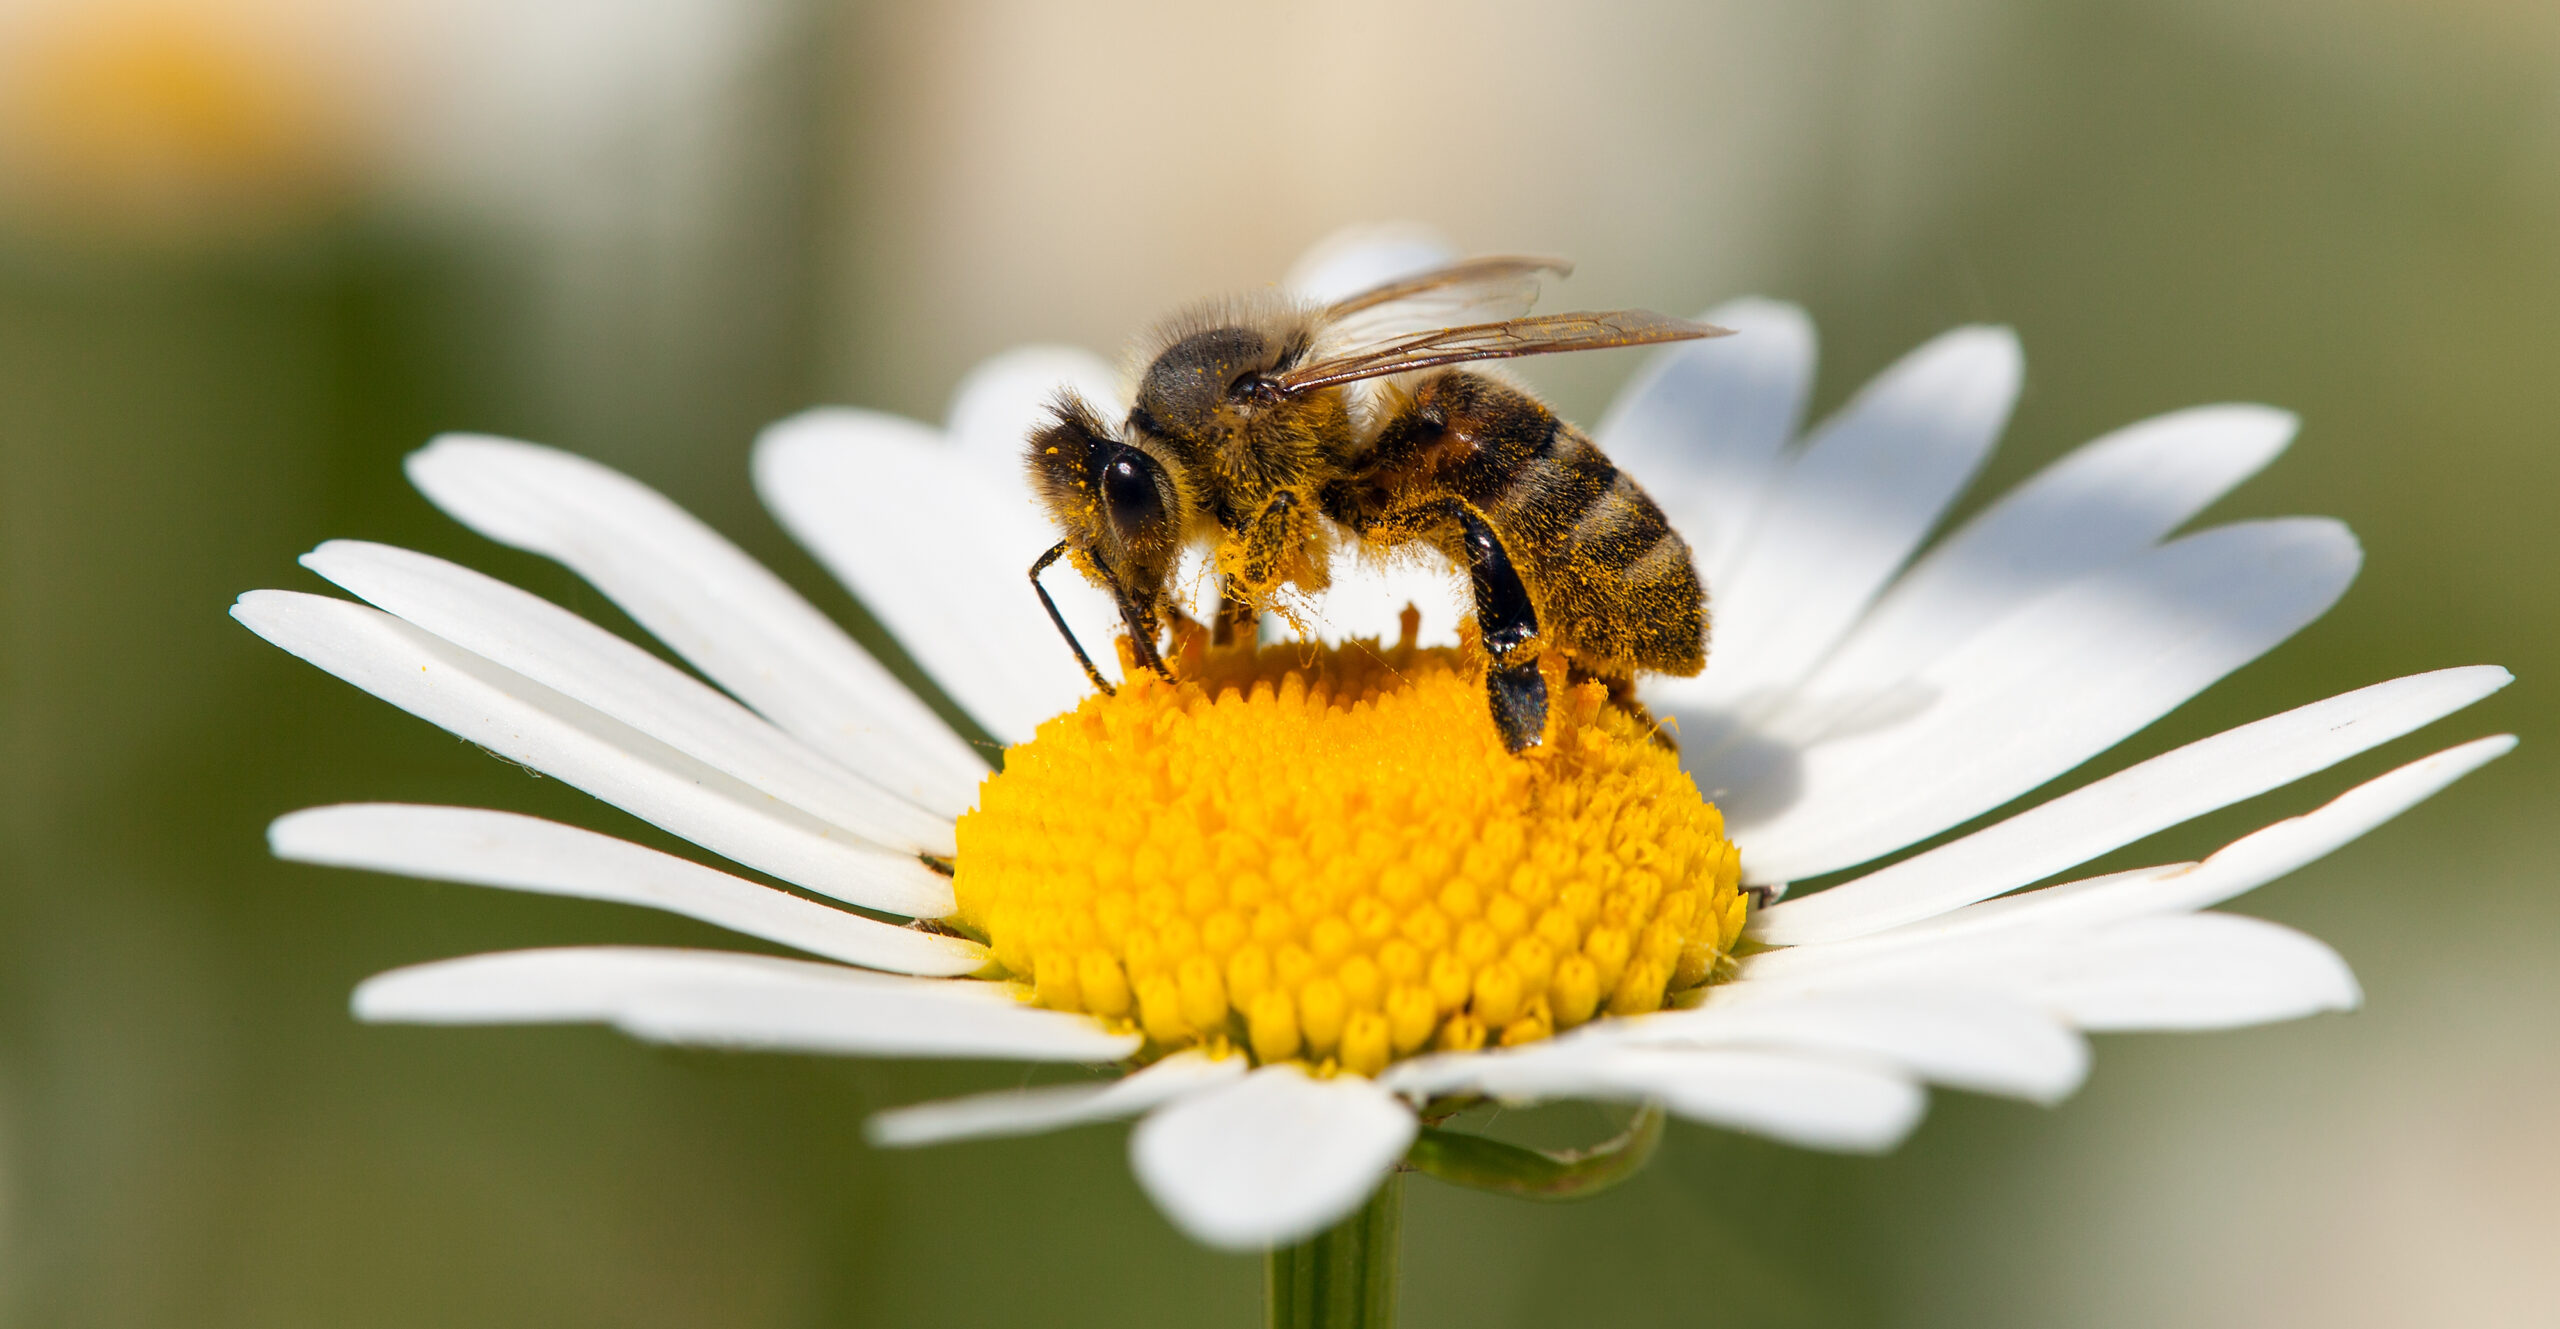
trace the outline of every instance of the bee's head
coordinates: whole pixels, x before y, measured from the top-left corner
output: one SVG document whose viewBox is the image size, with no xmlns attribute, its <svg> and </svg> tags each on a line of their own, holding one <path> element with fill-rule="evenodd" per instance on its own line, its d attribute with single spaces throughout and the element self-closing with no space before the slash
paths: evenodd
<svg viewBox="0 0 2560 1329">
<path fill-rule="evenodd" d="M 1150 608 L 1171 578 L 1178 557 L 1191 498 L 1187 464 L 1151 440 L 1116 436 L 1081 397 L 1065 392 L 1052 404 L 1049 420 L 1030 434 L 1027 457 L 1034 488 L 1066 537 L 1073 557 L 1087 575 Z"/>
</svg>

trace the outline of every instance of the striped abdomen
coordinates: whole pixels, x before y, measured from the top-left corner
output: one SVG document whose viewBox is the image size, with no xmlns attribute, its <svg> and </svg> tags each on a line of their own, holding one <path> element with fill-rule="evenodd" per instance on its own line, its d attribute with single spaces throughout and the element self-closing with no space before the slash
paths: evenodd
<svg viewBox="0 0 2560 1329">
<path fill-rule="evenodd" d="M 1647 494 L 1584 435 L 1525 392 L 1480 374 L 1453 370 L 1424 379 L 1385 426 L 1353 476 L 1327 493 L 1334 518 L 1380 543 L 1425 538 L 1461 559 L 1451 524 L 1436 516 L 1453 497 L 1479 514 L 1505 548 L 1537 611 L 1539 636 L 1596 672 L 1622 677 L 1644 670 L 1689 676 L 1704 668 L 1706 637 L 1704 591 L 1688 547 Z"/>
</svg>

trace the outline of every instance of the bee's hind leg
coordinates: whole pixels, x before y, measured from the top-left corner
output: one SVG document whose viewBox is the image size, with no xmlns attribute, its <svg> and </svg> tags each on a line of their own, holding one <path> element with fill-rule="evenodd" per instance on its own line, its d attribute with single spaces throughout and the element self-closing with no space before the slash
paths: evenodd
<svg viewBox="0 0 2560 1329">
<path fill-rule="evenodd" d="M 1534 606 L 1506 550 L 1480 516 L 1460 505 L 1457 518 L 1470 572 L 1481 642 L 1489 657 L 1487 684 L 1489 710 L 1507 750 L 1515 754 L 1541 743 L 1547 710 L 1547 687 L 1538 663 L 1540 632 Z"/>
<path fill-rule="evenodd" d="M 1487 677 L 1488 700 L 1492 715 L 1507 751 L 1516 754 L 1542 743 L 1547 701 L 1545 679 L 1533 658 L 1514 662 L 1496 661 L 1489 666 Z"/>
</svg>

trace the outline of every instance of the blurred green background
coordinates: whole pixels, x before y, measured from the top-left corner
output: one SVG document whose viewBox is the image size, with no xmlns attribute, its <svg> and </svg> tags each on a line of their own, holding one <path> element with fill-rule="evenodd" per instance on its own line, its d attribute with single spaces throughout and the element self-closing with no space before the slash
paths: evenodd
<svg viewBox="0 0 2560 1329">
<path fill-rule="evenodd" d="M 1753 290 L 1805 302 L 1825 335 L 1819 407 L 1951 323 L 2013 322 L 2028 347 L 2027 392 L 1980 498 L 2103 429 L 2193 402 L 2264 399 L 2304 415 L 2301 440 L 2217 514 L 2337 513 L 2366 541 L 2367 572 L 2328 618 L 2096 765 L 2098 770 L 2311 697 L 2429 666 L 2498 661 L 2522 682 L 2471 713 L 2320 777 L 2137 847 L 2124 862 L 2187 857 L 2437 745 L 2509 728 L 2526 746 L 2436 802 L 2238 905 L 2329 938 L 2368 986 L 2364 1013 L 2230 1035 L 2103 1038 L 2093 1082 L 2056 1112 L 1944 1094 L 1916 1139 L 1887 1159 L 1832 1159 L 1679 1125 L 1649 1175 L 1588 1205 L 1542 1209 L 1412 1183 L 1404 1308 L 1410 1325 L 2527 1325 L 2560 1314 L 2560 906 L 2553 810 L 2560 544 L 2560 8 L 2492 0 L 2198 0 L 2040 5 L 2001 0 L 1593 6 L 826 5 L 798 0 L 13 0 L 0 7 L 0 700 L 6 878 L 0 913 L 0 1320 L 39 1326 L 1255 1324 L 1259 1264 L 1191 1248 L 1137 1194 L 1117 1128 L 889 1155 L 859 1142 L 874 1107 L 1016 1079 L 1005 1067 L 680 1054 L 592 1030 L 373 1030 L 346 1018 L 350 985 L 383 967 L 478 949 L 610 939 L 721 944 L 712 930 L 610 907 L 282 865 L 262 849 L 268 818 L 313 803 L 373 798 L 498 804 L 637 835 L 631 820 L 486 755 L 267 648 L 223 616 L 239 590 L 319 586 L 291 560 L 322 538 L 362 535 L 461 558 L 628 629 L 565 572 L 471 538 L 405 488 L 397 461 L 437 429 L 491 429 L 595 454 L 673 493 L 850 621 L 860 612 L 756 508 L 744 453 L 758 425 L 816 402 L 849 401 L 935 419 L 967 365 L 1033 339 L 1110 347 L 1166 305 L 1269 279 L 1338 224 L 1413 217 L 1473 249 L 1568 253 L 1583 266 L 1560 300 L 1690 310 Z M 1530 369 L 1570 416 L 1593 419 L 1634 358 L 1588 355 Z M 1566 1139 L 1606 1130 L 1596 1111 L 1558 1107 L 1516 1126 Z"/>
</svg>

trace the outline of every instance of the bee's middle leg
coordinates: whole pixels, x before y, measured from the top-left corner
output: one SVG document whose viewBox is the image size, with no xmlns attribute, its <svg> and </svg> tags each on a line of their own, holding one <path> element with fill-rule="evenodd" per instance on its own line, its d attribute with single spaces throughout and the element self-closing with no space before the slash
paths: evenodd
<svg viewBox="0 0 2560 1329">
<path fill-rule="evenodd" d="M 1314 505 L 1295 491 L 1283 490 L 1273 495 L 1243 530 L 1238 548 L 1231 565 L 1220 568 L 1227 576 L 1229 592 L 1244 601 L 1267 606 L 1281 584 L 1293 582 L 1307 592 L 1323 591 L 1328 581 L 1322 559 L 1312 555 Z"/>
<path fill-rule="evenodd" d="M 1253 645 L 1258 637 L 1259 625 L 1259 612 L 1251 603 L 1236 596 L 1232 588 L 1223 586 L 1210 630 L 1210 645 L 1226 648 L 1241 643 L 1248 646 Z"/>
</svg>

